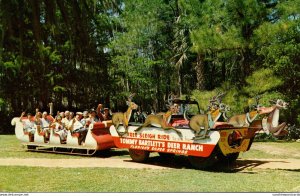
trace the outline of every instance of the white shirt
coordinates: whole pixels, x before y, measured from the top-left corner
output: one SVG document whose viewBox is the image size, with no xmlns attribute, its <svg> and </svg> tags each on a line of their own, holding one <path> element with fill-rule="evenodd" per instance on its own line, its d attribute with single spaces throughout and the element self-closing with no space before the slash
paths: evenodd
<svg viewBox="0 0 300 196">
<path fill-rule="evenodd" d="M 51 122 L 47 119 L 42 118 L 41 120 L 42 124 L 42 128 L 45 128 L 49 127 L 50 123 Z"/>
<path fill-rule="evenodd" d="M 29 119 L 26 119 L 22 120 L 22 121 L 24 125 L 24 129 L 33 129 L 35 125 L 34 121 L 30 121 Z"/>
<path fill-rule="evenodd" d="M 82 123 L 80 121 L 76 120 L 73 126 L 73 131 L 79 129 L 83 127 Z"/>
</svg>

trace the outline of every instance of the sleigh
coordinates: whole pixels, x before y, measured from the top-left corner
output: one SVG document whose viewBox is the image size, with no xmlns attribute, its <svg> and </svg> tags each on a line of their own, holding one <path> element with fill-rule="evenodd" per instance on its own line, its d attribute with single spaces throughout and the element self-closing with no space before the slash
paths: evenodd
<svg viewBox="0 0 300 196">
<path fill-rule="evenodd" d="M 220 122 L 216 121 L 213 125 L 207 132 L 205 137 L 199 137 L 191 127 L 190 120 L 196 114 L 186 114 L 184 110 L 189 105 L 195 105 L 192 107 L 200 112 L 198 104 L 196 101 L 184 100 L 177 99 L 172 101 L 180 105 L 184 114 L 178 114 L 172 115 L 169 123 L 176 131 L 172 129 L 167 130 L 156 125 L 144 126 L 141 124 L 133 123 L 129 123 L 127 129 L 120 125 L 116 131 L 115 125 L 110 127 L 110 132 L 115 144 L 119 148 L 127 148 L 133 161 L 140 162 L 147 162 L 148 159 L 151 152 L 156 152 L 163 157 L 170 157 L 176 155 L 186 155 L 192 166 L 198 169 L 205 169 L 219 163 L 227 164 L 235 162 L 241 152 L 245 152 L 250 149 L 256 133 L 261 130 L 261 127 L 236 127 L 226 122 Z M 184 116 L 189 115 L 189 120 Z"/>
<path fill-rule="evenodd" d="M 79 134 L 68 131 L 68 133 L 66 141 L 62 141 L 59 136 L 54 130 L 50 128 L 50 134 L 49 139 L 45 139 L 45 133 L 41 131 L 41 127 L 35 126 L 36 130 L 33 136 L 24 131 L 24 126 L 20 118 L 12 118 L 11 124 L 15 127 L 15 134 L 17 139 L 30 151 L 38 151 L 60 153 L 73 154 L 90 155 L 94 155 L 97 151 L 106 150 L 115 147 L 114 141 L 110 134 L 109 129 L 111 125 L 111 121 L 106 121 L 94 123 L 89 126 L 88 131 L 84 143 L 80 144 L 79 142 Z"/>
<path fill-rule="evenodd" d="M 119 148 L 127 148 L 132 159 L 137 162 L 146 162 L 148 159 L 151 152 L 158 152 L 162 157 L 177 155 L 185 155 L 195 168 L 202 169 L 209 167 L 219 161 L 225 161 L 234 162 L 238 157 L 239 153 L 249 150 L 253 140 L 253 138 L 241 139 L 242 137 L 247 135 L 248 128 L 237 128 L 225 123 L 216 123 L 215 127 L 209 130 L 205 138 L 198 138 L 195 133 L 195 131 L 190 128 L 188 120 L 184 118 L 184 114 L 176 114 L 171 116 L 170 125 L 180 132 L 181 134 L 171 129 L 167 130 L 155 126 L 143 127 L 137 133 L 136 130 L 142 125 L 135 123 L 129 123 L 127 132 L 121 125 L 117 131 L 114 126 L 110 126 L 110 132 L 115 144 Z M 183 110 L 189 105 L 192 105 L 200 113 L 198 103 L 195 101 L 181 100 L 172 100 L 180 105 Z M 189 116 L 193 116 L 191 113 Z"/>
</svg>

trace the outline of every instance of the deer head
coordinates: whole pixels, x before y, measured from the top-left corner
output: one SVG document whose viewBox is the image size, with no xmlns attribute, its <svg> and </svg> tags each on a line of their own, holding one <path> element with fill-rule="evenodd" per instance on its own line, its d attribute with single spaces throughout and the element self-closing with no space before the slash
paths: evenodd
<svg viewBox="0 0 300 196">
<path fill-rule="evenodd" d="M 215 110 L 219 109 L 222 102 L 222 99 L 225 94 L 226 93 L 223 93 L 219 92 L 216 96 L 212 97 L 209 101 L 210 103 L 208 107 L 208 110 Z"/>
<path fill-rule="evenodd" d="M 259 104 L 259 99 L 260 101 L 261 97 L 262 96 L 259 95 L 255 96 L 255 104 L 251 106 L 255 109 L 253 110 L 257 110 L 255 111 L 260 112 L 262 108 L 262 105 Z"/>
<path fill-rule="evenodd" d="M 274 104 L 277 108 L 282 109 L 280 108 L 287 109 L 288 105 L 289 104 L 281 99 L 276 99 L 278 100 L 270 100 L 270 103 Z"/>
<path fill-rule="evenodd" d="M 138 105 L 133 102 L 132 103 L 132 99 L 135 95 L 135 93 L 131 93 L 133 94 L 130 94 L 127 101 L 126 102 L 126 103 L 131 110 L 134 110 L 138 108 Z"/>
</svg>

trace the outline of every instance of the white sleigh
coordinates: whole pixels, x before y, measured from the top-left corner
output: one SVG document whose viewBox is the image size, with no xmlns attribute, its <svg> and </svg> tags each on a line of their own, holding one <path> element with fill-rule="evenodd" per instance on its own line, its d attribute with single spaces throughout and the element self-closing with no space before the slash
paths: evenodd
<svg viewBox="0 0 300 196">
<path fill-rule="evenodd" d="M 22 141 L 23 142 L 30 142 L 28 133 L 24 132 L 24 128 L 23 124 L 20 120 L 20 117 L 16 117 L 12 119 L 11 123 L 14 127 L 15 125 L 15 134 L 18 140 Z"/>
</svg>

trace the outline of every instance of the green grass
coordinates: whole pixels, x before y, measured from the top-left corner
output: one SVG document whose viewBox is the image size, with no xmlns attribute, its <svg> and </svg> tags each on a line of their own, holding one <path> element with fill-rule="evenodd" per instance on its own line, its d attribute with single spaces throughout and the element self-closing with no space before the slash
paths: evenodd
<svg viewBox="0 0 300 196">
<path fill-rule="evenodd" d="M 259 172 L 237 173 L 229 173 L 201 171 L 190 169 L 170 169 L 164 170 L 142 169 L 99 168 L 91 169 L 92 168 L 82 169 L 43 168 L 31 167 L 0 167 L 0 192 L 293 192 L 300 191 L 299 187 L 300 177 L 299 172 L 275 170 L 274 171 L 264 170 Z"/>
<path fill-rule="evenodd" d="M 79 158 L 88 158 L 90 157 L 82 156 L 71 155 L 61 154 L 49 153 L 39 152 L 35 152 L 27 151 L 27 147 L 22 145 L 20 141 L 14 136 L 16 135 L 0 135 L 0 158 L 46 158 L 61 159 L 65 159 L 72 158 L 70 159 Z M 130 157 L 126 150 L 124 149 L 112 149 L 111 155 L 106 152 L 99 152 L 96 156 L 103 157 L 114 155 L 118 155 L 119 156 L 115 156 L 119 158 Z"/>
<path fill-rule="evenodd" d="M 240 154 L 239 158 L 248 159 L 258 158 L 269 159 L 300 159 L 300 142 L 254 142 L 250 150 Z"/>
<path fill-rule="evenodd" d="M 242 171 L 240 170 L 225 169 L 219 168 L 213 171 L 203 171 L 192 169 L 185 158 L 179 156 L 171 163 L 160 161 L 156 153 L 152 153 L 149 164 L 162 164 L 169 165 L 169 169 L 160 170 L 152 169 L 89 168 L 54 168 L 32 167 L 4 166 L 0 166 L 0 192 L 300 192 L 300 179 L 299 170 L 258 170 L 249 168 Z M 240 155 L 241 159 L 268 158 L 294 158 L 296 149 L 299 153 L 300 143 L 266 142 L 261 143 L 257 142 L 252 145 L 254 149 Z M 86 157 L 44 153 L 27 152 L 25 148 L 22 148 L 20 142 L 16 139 L 14 135 L 0 135 L 0 158 L 51 158 L 55 159 L 66 158 L 90 158 Z M 129 157 L 127 150 L 116 150 L 111 151 L 111 156 L 120 158 Z M 266 152 L 266 145 L 275 149 L 274 151 Z M 284 153 L 278 153 L 281 149 Z M 98 156 L 100 160 L 103 157 Z"/>
</svg>

